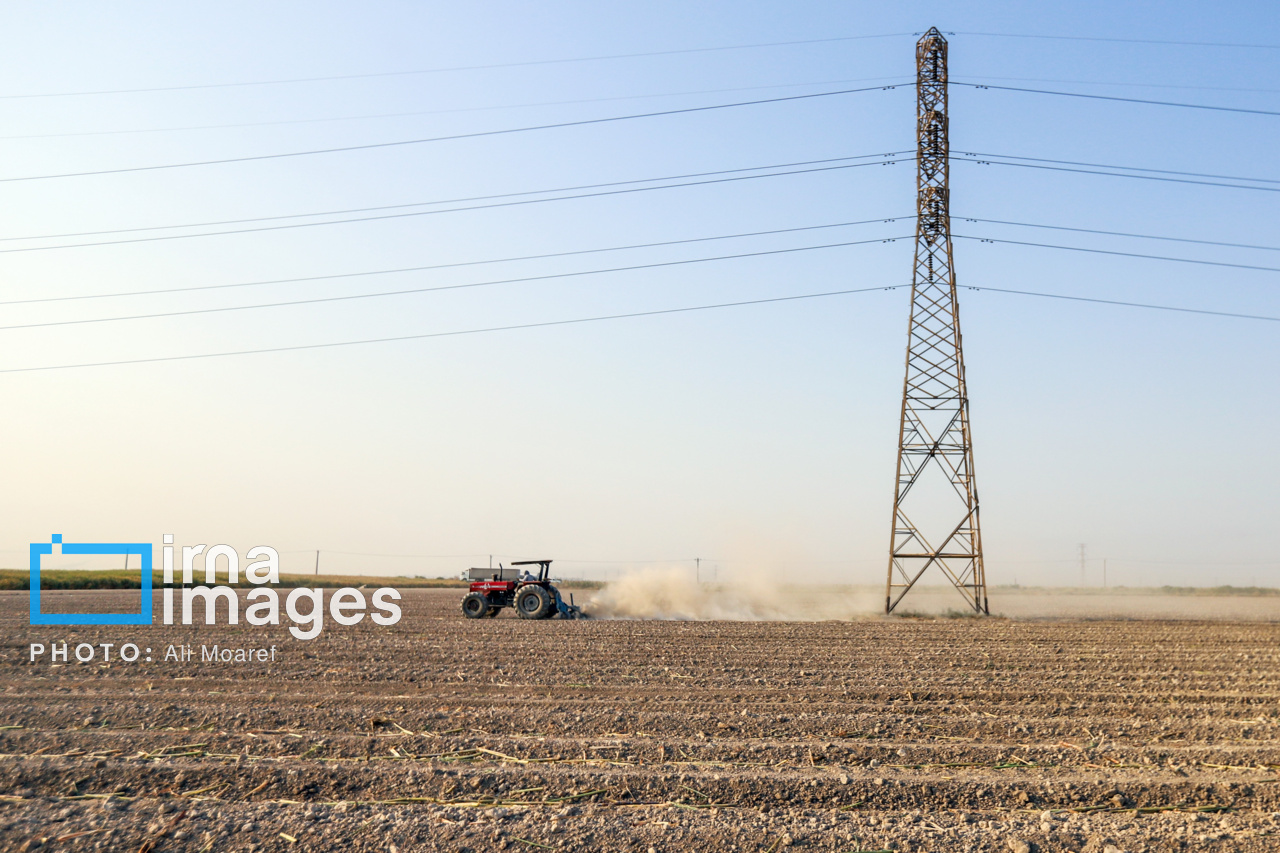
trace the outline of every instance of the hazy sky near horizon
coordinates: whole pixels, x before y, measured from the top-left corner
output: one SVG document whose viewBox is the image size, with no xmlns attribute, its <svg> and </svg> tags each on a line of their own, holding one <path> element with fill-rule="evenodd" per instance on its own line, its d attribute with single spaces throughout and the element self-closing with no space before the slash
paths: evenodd
<svg viewBox="0 0 1280 853">
<path fill-rule="evenodd" d="M 0 565 L 23 566 L 29 541 L 140 541 L 276 546 L 300 570 L 321 550 L 324 570 L 449 574 L 484 558 L 556 557 L 570 575 L 701 557 L 724 572 L 755 570 L 865 583 L 882 581 L 886 563 L 908 302 L 902 289 L 649 317 L 267 354 L 27 372 L 4 371 L 451 332 L 909 283 L 915 166 L 911 161 L 526 204 L 510 194 L 914 150 L 914 35 L 934 25 L 949 33 L 952 80 L 1280 112 L 1280 7 L 1270 3 L 752 3 L 80 3 L 11 5 L 0 52 L 0 389 L 7 413 L 0 428 Z M 961 306 L 989 583 L 1078 584 L 1078 544 L 1087 544 L 1086 582 L 1122 584 L 1277 584 L 1280 570 L 1272 545 L 1279 495 L 1279 323 L 962 290 Z M 1280 317 L 1280 269 L 1280 117 L 954 86 L 950 95 L 953 155 L 951 192 L 960 284 Z M 87 176 L 28 178 L 405 141 L 865 87 L 873 91 L 627 120 L 305 156 Z M 1004 156 L 1257 178 L 1250 189 L 1100 175 L 967 162 Z M 868 224 L 575 255 L 318 280 L 314 278 L 850 223 Z M 105 322 L 75 322 L 571 274 L 436 292 Z M 1235 248 L 966 221 L 973 218 L 1262 246 Z M 805 251 L 587 274 L 583 272 L 797 248 Z M 268 230 L 249 229 L 414 212 L 411 216 Z M 1024 241 L 1126 253 L 1100 254 L 971 239 Z M 41 302 L 31 300 L 191 288 L 201 290 Z M 1197 46 L 1010 35 L 1223 43 Z M 1131 255 L 1158 255 L 1238 265 L 1180 263 Z"/>
</svg>

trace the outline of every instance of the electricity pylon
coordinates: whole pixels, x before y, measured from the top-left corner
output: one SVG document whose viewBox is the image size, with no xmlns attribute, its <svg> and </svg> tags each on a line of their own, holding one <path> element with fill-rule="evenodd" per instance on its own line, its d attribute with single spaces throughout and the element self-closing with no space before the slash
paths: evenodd
<svg viewBox="0 0 1280 853">
<path fill-rule="evenodd" d="M 917 229 L 890 555 L 886 591 L 886 614 L 892 611 L 930 566 L 938 566 L 976 612 L 988 613 L 967 396 L 953 262 L 949 210 L 949 150 L 947 104 L 947 41 L 934 27 L 917 42 L 918 166 Z"/>
</svg>

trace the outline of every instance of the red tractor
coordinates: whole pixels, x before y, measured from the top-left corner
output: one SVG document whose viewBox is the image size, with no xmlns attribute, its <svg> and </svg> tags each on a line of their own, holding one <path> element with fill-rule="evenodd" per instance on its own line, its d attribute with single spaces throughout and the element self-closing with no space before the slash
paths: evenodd
<svg viewBox="0 0 1280 853">
<path fill-rule="evenodd" d="M 572 594 L 567 605 L 549 577 L 550 560 L 513 561 L 510 568 L 471 568 L 463 576 L 470 582 L 470 592 L 462 599 L 462 609 L 465 616 L 472 619 L 491 618 L 497 616 L 500 610 L 506 607 L 513 607 L 521 619 L 547 619 L 557 617 L 568 619 L 582 618 L 581 609 L 573 604 Z M 516 567 L 539 566 L 537 573 Z"/>
</svg>

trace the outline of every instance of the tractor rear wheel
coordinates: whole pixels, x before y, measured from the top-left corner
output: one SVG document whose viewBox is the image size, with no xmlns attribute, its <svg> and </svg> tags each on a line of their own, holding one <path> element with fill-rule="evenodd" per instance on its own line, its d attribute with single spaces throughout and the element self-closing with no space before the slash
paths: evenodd
<svg viewBox="0 0 1280 853">
<path fill-rule="evenodd" d="M 550 593 L 544 587 L 533 585 L 523 587 L 516 599 L 516 609 L 520 618 L 531 619 L 544 619 L 549 617 L 553 611 L 554 602 Z"/>
<path fill-rule="evenodd" d="M 477 592 L 472 592 L 465 596 L 462 602 L 462 609 L 464 614 L 467 618 L 474 619 L 484 618 L 490 614 L 491 606 L 487 598 L 484 594 Z"/>
</svg>

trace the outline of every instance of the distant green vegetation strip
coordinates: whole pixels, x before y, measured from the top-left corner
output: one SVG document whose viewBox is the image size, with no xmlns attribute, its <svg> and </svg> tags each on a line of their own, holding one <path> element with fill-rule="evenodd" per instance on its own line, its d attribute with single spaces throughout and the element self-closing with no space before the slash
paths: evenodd
<svg viewBox="0 0 1280 853">
<path fill-rule="evenodd" d="M 1210 587 L 1173 586 L 1169 585 L 1158 587 L 1132 587 L 1122 586 L 1100 587 L 1042 587 L 1011 584 L 990 587 L 993 593 L 1038 594 L 1058 595 L 1062 594 L 1107 595 L 1179 595 L 1202 596 L 1280 596 L 1280 588 L 1275 587 L 1241 586 L 1222 585 Z"/>
<path fill-rule="evenodd" d="M 335 587 L 390 586 L 397 588 L 459 588 L 467 586 L 465 582 L 455 579 L 395 577 L 376 577 L 352 575 L 301 575 L 283 574 L 279 586 L 284 587 Z M 45 570 L 40 573 L 41 590 L 137 589 L 142 584 L 138 570 Z M 0 569 L 0 590 L 29 590 L 29 571 L 16 569 Z M 153 586 L 160 587 L 163 582 L 162 573 L 153 571 Z M 245 587 L 254 585 L 246 583 L 242 575 L 239 583 L 233 586 Z M 226 583 L 225 576 L 218 581 Z"/>
<path fill-rule="evenodd" d="M 1224 595 L 1247 596 L 1273 596 L 1280 595 L 1280 588 L 1251 586 L 1247 587 L 1238 587 L 1227 585 L 1211 587 L 1185 587 L 1165 586 L 1158 588 L 1159 592 L 1168 594 L 1189 595 Z"/>
</svg>

